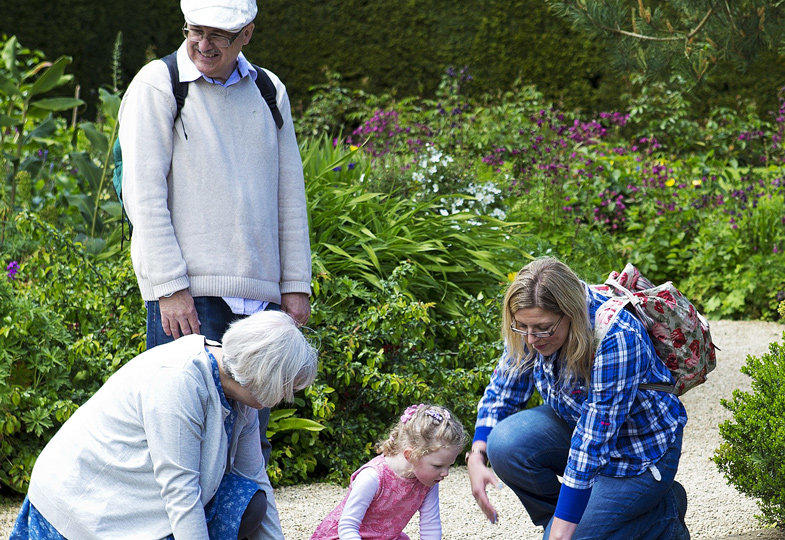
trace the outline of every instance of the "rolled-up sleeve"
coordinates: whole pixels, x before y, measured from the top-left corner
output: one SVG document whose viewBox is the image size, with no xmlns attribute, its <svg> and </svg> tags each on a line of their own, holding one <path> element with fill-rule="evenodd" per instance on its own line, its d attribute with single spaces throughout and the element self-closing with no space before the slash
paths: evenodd
<svg viewBox="0 0 785 540">
<path fill-rule="evenodd" d="M 479 403 L 475 428 L 474 441 L 486 441 L 490 432 L 497 423 L 510 415 L 523 409 L 533 393 L 534 386 L 530 373 L 513 367 L 513 362 L 506 349 L 494 371 Z"/>
</svg>

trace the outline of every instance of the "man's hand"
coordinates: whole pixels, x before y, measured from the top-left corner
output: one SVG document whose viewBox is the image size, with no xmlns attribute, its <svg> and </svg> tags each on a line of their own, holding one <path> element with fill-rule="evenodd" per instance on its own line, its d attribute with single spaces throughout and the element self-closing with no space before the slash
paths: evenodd
<svg viewBox="0 0 785 540">
<path fill-rule="evenodd" d="M 172 336 L 175 340 L 184 335 L 195 334 L 199 334 L 200 324 L 193 299 L 187 288 L 174 293 L 171 297 L 163 297 L 159 298 L 159 305 L 161 317 L 162 327 L 166 335 Z"/>
<path fill-rule="evenodd" d="M 281 304 L 282 310 L 291 316 L 299 327 L 305 325 L 308 320 L 311 311 L 309 299 L 310 299 L 309 295 L 304 293 L 287 293 L 281 295 Z"/>
<path fill-rule="evenodd" d="M 496 523 L 498 516 L 495 508 L 491 505 L 486 492 L 487 485 L 491 484 L 495 486 L 499 486 L 499 479 L 491 469 L 485 465 L 483 454 L 475 451 L 468 458 L 467 465 L 471 486 L 472 493 L 478 505 L 488 519 L 492 523 Z M 473 446 L 473 450 L 479 450 Z M 485 449 L 484 445 L 481 449 Z"/>
</svg>

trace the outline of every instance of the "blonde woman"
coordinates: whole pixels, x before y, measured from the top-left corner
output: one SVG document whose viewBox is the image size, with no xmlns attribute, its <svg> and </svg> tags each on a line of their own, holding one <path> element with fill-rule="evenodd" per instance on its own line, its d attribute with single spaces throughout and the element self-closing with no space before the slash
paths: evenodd
<svg viewBox="0 0 785 540">
<path fill-rule="evenodd" d="M 479 404 L 473 445 L 466 457 L 474 499 L 492 522 L 498 515 L 486 496 L 486 486 L 499 483 L 497 475 L 516 493 L 535 524 L 544 527 L 544 539 L 581 539 L 690 538 L 684 522 L 687 501 L 685 489 L 674 480 L 680 456 L 683 428 L 687 420 L 685 408 L 674 394 L 639 388 L 644 383 L 674 384 L 669 370 L 658 357 L 644 327 L 630 312 L 621 313 L 600 344 L 595 342 L 593 330 L 595 312 L 606 298 L 590 290 L 569 267 L 552 257 L 533 260 L 519 272 L 505 294 L 502 323 L 505 351 Z M 542 397 L 544 404 L 530 409 L 524 408 L 536 389 Z"/>
</svg>

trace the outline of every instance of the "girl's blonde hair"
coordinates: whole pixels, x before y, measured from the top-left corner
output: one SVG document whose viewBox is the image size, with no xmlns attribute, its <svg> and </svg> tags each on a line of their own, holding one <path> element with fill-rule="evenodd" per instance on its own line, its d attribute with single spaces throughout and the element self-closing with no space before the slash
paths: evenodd
<svg viewBox="0 0 785 540">
<path fill-rule="evenodd" d="M 595 352 L 592 326 L 589 321 L 585 286 L 569 267 L 554 257 L 542 257 L 534 260 L 520 270 L 508 288 L 504 297 L 501 334 L 510 355 L 514 362 L 512 368 L 518 370 L 530 369 L 536 356 L 535 351 L 525 345 L 525 338 L 513 332 L 510 326 L 515 322 L 514 314 L 521 309 L 539 308 L 559 316 L 564 315 L 569 318 L 570 326 L 566 340 L 559 352 L 560 379 L 574 382 L 577 377 L 589 382 Z"/>
<path fill-rule="evenodd" d="M 460 421 L 447 409 L 439 406 L 428 404 L 410 405 L 391 430 L 387 439 L 379 442 L 376 446 L 378 452 L 387 456 L 393 456 L 401 453 L 407 448 L 412 448 L 412 458 L 416 461 L 426 455 L 443 448 L 463 448 L 467 441 L 467 435 Z"/>
</svg>

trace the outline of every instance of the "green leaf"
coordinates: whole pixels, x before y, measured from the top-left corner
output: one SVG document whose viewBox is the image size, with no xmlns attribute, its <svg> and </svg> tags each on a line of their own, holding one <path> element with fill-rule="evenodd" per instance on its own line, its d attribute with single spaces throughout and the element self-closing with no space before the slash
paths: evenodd
<svg viewBox="0 0 785 540">
<path fill-rule="evenodd" d="M 21 119 L 16 118 L 6 115 L 0 114 L 0 127 L 9 127 L 22 124 Z"/>
<path fill-rule="evenodd" d="M 108 147 L 108 138 L 96 128 L 95 124 L 88 122 L 83 122 L 78 125 L 82 130 L 92 146 L 93 151 L 101 155 L 106 154 Z"/>
<path fill-rule="evenodd" d="M 61 56 L 35 81 L 29 91 L 29 97 L 47 92 L 52 89 L 61 84 L 61 78 L 64 73 L 65 67 L 71 62 L 71 58 L 66 56 Z"/>
<path fill-rule="evenodd" d="M 8 96 L 20 95 L 21 93 L 18 87 L 8 78 L 1 73 L 0 74 L 0 92 Z"/>
<path fill-rule="evenodd" d="M 269 422 L 272 423 L 277 422 L 282 419 L 292 416 L 296 411 L 296 409 L 277 409 L 270 412 Z"/>
<path fill-rule="evenodd" d="M 315 432 L 321 431 L 324 427 L 323 425 L 313 420 L 301 418 L 286 418 L 279 422 L 278 423 L 278 431 L 293 430 L 305 430 Z"/>
<path fill-rule="evenodd" d="M 93 190 L 99 189 L 98 188 L 101 176 L 101 169 L 93 163 L 89 155 L 85 152 L 77 152 L 69 154 L 72 161 L 82 176 L 84 176 Z"/>
<path fill-rule="evenodd" d="M 84 101 L 80 99 L 69 97 L 60 97 L 56 98 L 49 98 L 36 101 L 31 103 L 31 107 L 35 107 L 49 111 L 61 111 L 84 105 Z"/>
<path fill-rule="evenodd" d="M 17 40 L 16 36 L 12 36 L 6 43 L 1 54 L 6 70 L 10 72 L 14 77 L 18 77 L 18 70 L 16 66 L 16 56 Z"/>
<path fill-rule="evenodd" d="M 27 135 L 27 140 L 39 139 L 43 139 L 49 137 L 55 133 L 56 129 L 56 123 L 50 115 L 47 119 L 42 122 L 31 131 Z"/>
<path fill-rule="evenodd" d="M 111 118 L 116 119 L 118 116 L 121 99 L 119 95 L 111 93 L 102 88 L 99 88 L 99 96 L 101 103 L 101 108 L 103 115 L 107 118 Z"/>
</svg>

